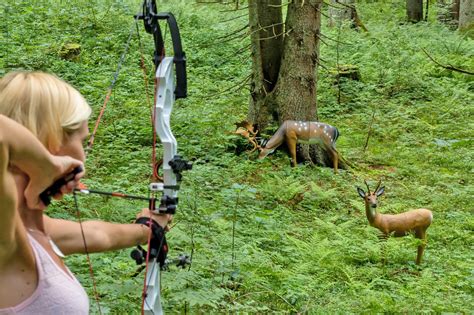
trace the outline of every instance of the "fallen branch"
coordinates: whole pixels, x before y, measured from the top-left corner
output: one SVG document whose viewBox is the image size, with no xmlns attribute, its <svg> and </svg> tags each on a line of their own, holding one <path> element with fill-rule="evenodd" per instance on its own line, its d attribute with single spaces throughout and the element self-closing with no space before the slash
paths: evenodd
<svg viewBox="0 0 474 315">
<path fill-rule="evenodd" d="M 428 53 L 423 47 L 422 50 L 425 53 L 429 59 L 439 66 L 445 69 L 462 73 L 472 75 L 474 75 L 474 72 L 458 68 L 455 67 L 449 64 L 448 65 L 444 65 L 437 61 L 430 55 Z"/>
</svg>

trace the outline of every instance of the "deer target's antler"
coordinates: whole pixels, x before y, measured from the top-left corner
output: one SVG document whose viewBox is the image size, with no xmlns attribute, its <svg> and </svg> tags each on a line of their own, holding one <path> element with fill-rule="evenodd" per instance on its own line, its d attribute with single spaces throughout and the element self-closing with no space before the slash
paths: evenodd
<svg viewBox="0 0 474 315">
<path fill-rule="evenodd" d="M 380 187 L 381 183 L 381 180 L 379 180 L 378 184 L 374 191 L 375 192 L 377 192 Z"/>
<path fill-rule="evenodd" d="M 258 143 L 256 139 L 256 134 L 257 136 L 258 130 L 254 132 L 254 126 L 250 123 L 247 121 L 243 121 L 235 124 L 237 128 L 234 134 L 237 134 L 242 136 L 248 140 L 253 146 L 253 148 L 248 152 L 251 153 L 258 149 L 262 150 L 261 146 Z"/>
<path fill-rule="evenodd" d="M 367 188 L 367 192 L 370 196 L 370 190 L 369 185 L 365 179 L 364 182 Z"/>
</svg>

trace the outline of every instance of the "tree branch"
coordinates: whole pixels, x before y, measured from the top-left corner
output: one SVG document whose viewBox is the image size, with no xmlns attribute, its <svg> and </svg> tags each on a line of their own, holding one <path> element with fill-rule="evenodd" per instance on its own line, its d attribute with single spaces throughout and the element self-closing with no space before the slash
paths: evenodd
<svg viewBox="0 0 474 315">
<path fill-rule="evenodd" d="M 243 86 L 249 82 L 251 78 L 251 75 L 248 75 L 242 80 L 238 82 L 230 87 L 213 94 L 205 96 L 207 97 L 205 98 L 209 98 L 227 93 L 228 91 L 229 93 L 238 90 Z"/>
<path fill-rule="evenodd" d="M 430 55 L 428 53 L 424 48 L 421 48 L 424 53 L 426 54 L 429 59 L 439 66 L 445 69 L 462 73 L 472 75 L 474 75 L 474 72 L 462 69 L 457 68 L 449 64 L 448 65 L 444 65 L 437 61 Z"/>
<path fill-rule="evenodd" d="M 237 17 L 233 17 L 229 19 L 220 21 L 219 23 L 224 23 L 232 21 L 238 19 L 242 17 L 246 17 L 248 16 L 247 12 L 246 14 L 235 16 Z"/>
</svg>

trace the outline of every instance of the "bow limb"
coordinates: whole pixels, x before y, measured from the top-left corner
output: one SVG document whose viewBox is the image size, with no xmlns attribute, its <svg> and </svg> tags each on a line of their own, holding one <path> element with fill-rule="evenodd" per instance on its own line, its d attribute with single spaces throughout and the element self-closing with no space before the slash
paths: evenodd
<svg viewBox="0 0 474 315">
<path fill-rule="evenodd" d="M 160 266 L 155 257 L 150 265 L 147 273 L 145 281 L 146 289 L 146 295 L 144 299 L 143 311 L 142 314 L 151 315 L 162 315 L 163 313 L 161 301 L 161 283 Z"/>
<path fill-rule="evenodd" d="M 145 281 L 146 289 L 146 295 L 143 306 L 142 314 L 151 315 L 163 315 L 163 309 L 161 305 L 161 282 L 160 265 L 154 258 L 149 267 L 151 269 L 147 272 Z"/>
</svg>

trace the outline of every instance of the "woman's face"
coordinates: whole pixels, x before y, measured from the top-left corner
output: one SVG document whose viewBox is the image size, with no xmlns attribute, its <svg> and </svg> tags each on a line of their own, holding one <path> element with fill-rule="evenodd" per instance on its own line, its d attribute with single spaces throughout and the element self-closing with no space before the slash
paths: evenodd
<svg viewBox="0 0 474 315">
<path fill-rule="evenodd" d="M 66 136 L 64 139 L 64 142 L 59 149 L 58 152 L 52 154 L 59 155 L 67 155 L 84 162 L 85 160 L 85 155 L 83 145 L 84 142 L 89 135 L 89 131 L 87 121 L 84 121 L 79 129 L 71 134 Z"/>
</svg>

